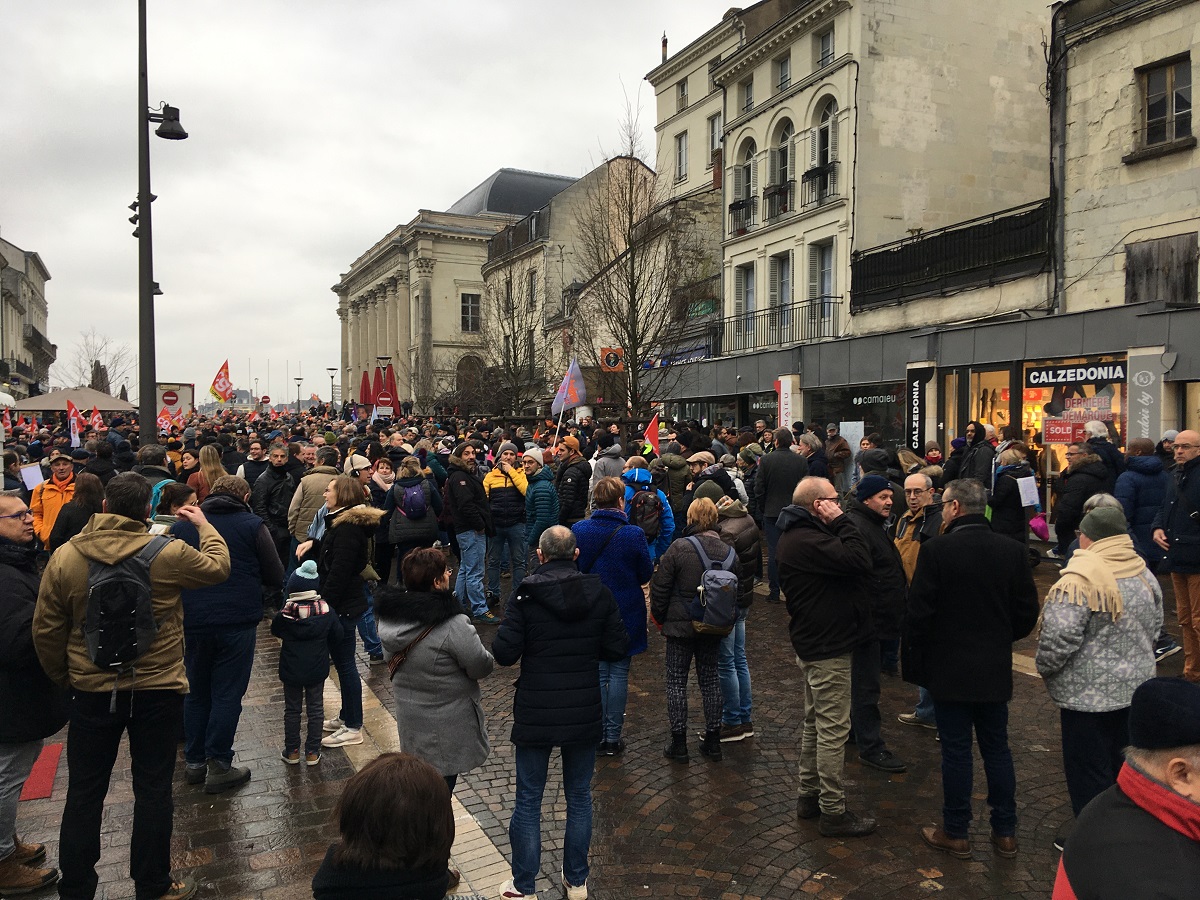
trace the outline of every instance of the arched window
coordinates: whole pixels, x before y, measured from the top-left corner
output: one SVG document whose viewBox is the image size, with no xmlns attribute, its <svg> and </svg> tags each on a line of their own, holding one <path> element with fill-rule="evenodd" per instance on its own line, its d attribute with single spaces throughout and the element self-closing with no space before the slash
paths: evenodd
<svg viewBox="0 0 1200 900">
<path fill-rule="evenodd" d="M 830 99 L 822 110 L 818 127 L 818 140 L 817 144 L 818 160 L 818 165 L 824 165 L 838 158 L 838 142 L 837 119 L 838 107 L 835 100 Z"/>
<path fill-rule="evenodd" d="M 831 98 L 820 109 L 816 125 L 809 130 L 808 166 L 804 174 L 804 191 L 802 203 L 805 207 L 822 204 L 838 195 L 838 138 L 839 126 L 837 101 Z"/>
<path fill-rule="evenodd" d="M 776 136 L 769 153 L 769 184 L 764 193 L 764 199 L 766 206 L 766 218 L 769 222 L 794 209 L 795 152 L 794 127 L 790 120 L 785 119 L 776 130 Z"/>
<path fill-rule="evenodd" d="M 456 389 L 461 396 L 467 396 L 478 390 L 482 384 L 484 371 L 484 364 L 479 357 L 471 355 L 465 355 L 458 361 L 456 369 Z"/>
<path fill-rule="evenodd" d="M 732 170 L 733 183 L 732 188 L 733 203 L 730 204 L 731 219 L 730 228 L 732 234 L 741 234 L 756 223 L 756 211 L 758 188 L 757 163 L 757 145 L 753 139 L 748 139 L 742 145 Z"/>
</svg>

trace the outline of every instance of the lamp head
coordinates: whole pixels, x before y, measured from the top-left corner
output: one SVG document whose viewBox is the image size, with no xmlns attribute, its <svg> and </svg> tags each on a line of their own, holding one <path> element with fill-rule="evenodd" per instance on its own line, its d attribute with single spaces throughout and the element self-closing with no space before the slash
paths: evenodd
<svg viewBox="0 0 1200 900">
<path fill-rule="evenodd" d="M 172 140 L 182 140 L 187 138 L 188 134 L 182 127 L 179 121 L 179 109 L 165 104 L 162 109 L 162 123 L 154 132 L 161 138 Z"/>
</svg>

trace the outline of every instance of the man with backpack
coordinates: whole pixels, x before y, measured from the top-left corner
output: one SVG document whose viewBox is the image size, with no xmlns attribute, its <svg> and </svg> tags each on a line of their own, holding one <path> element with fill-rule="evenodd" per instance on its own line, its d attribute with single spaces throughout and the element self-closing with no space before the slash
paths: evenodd
<svg viewBox="0 0 1200 900">
<path fill-rule="evenodd" d="M 626 464 L 627 468 L 622 474 L 622 479 L 625 484 L 624 507 L 630 524 L 639 526 L 645 533 L 652 561 L 656 561 L 669 548 L 675 529 L 674 515 L 667 496 L 653 485 L 653 477 L 644 460 L 638 457 L 630 457 Z"/>
<path fill-rule="evenodd" d="M 220 583 L 230 575 L 230 557 L 225 541 L 197 507 L 182 507 L 177 517 L 197 527 L 200 548 L 146 533 L 151 489 L 143 476 L 125 472 L 108 482 L 103 511 L 94 515 L 81 533 L 53 554 L 43 576 L 33 622 L 34 648 L 49 678 L 73 689 L 67 747 L 69 783 L 60 832 L 61 898 L 94 897 L 98 880 L 95 867 L 101 856 L 100 829 L 103 806 L 122 734 L 128 730 L 135 799 L 129 862 L 138 896 L 180 900 L 193 896 L 197 886 L 189 879 L 174 880 L 169 872 L 173 815 L 172 785 L 187 682 L 183 659 L 182 590 Z"/>
</svg>

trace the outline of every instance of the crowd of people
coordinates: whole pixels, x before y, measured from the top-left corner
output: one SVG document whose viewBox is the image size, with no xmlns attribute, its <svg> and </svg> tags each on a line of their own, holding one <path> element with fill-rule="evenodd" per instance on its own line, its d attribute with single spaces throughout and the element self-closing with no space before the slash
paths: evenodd
<svg viewBox="0 0 1200 900">
<path fill-rule="evenodd" d="M 1200 779 L 1200 435 L 1189 430 L 1116 449 L 1103 422 L 1087 423 L 1088 440 L 1070 445 L 1055 504 L 1061 574 L 1044 599 L 1033 585 L 1029 529 L 1039 510 L 1026 487 L 1038 460 L 1021 438 L 972 421 L 946 457 L 933 441 L 921 456 L 866 435 L 855 453 L 837 427 L 708 427 L 690 421 L 649 436 L 615 422 L 505 424 L 419 418 L 365 422 L 317 411 L 282 423 L 200 417 L 147 443 L 120 418 L 72 443 L 65 431 L 16 431 L 5 455 L 5 491 L 0 496 L 0 694 L 7 711 L 0 718 L 0 895 L 57 885 L 61 897 L 95 896 L 103 800 L 122 734 L 129 732 L 135 802 L 129 869 L 139 897 L 183 900 L 197 886 L 169 870 L 176 740 L 183 734 L 184 780 L 214 794 L 237 789 L 255 774 L 235 761 L 235 738 L 263 617 L 281 643 L 278 677 L 285 688 L 280 763 L 317 766 L 328 749 L 363 743 L 363 704 L 356 649 L 389 668 L 402 753 L 381 758 L 354 777 L 338 809 L 339 840 L 314 879 L 315 896 L 442 896 L 459 878 L 447 865 L 454 821 L 444 821 L 458 777 L 481 765 L 491 752 L 479 685 L 497 666 L 522 666 L 511 713 L 517 785 L 509 831 L 513 870 L 502 897 L 533 897 L 541 862 L 541 806 L 552 750 L 559 747 L 566 811 L 562 883 L 571 900 L 587 897 L 595 757 L 621 757 L 630 669 L 656 630 L 664 638 L 664 758 L 679 766 L 690 761 L 688 687 L 693 666 L 702 703 L 699 756 L 721 761 L 723 745 L 755 736 L 746 617 L 760 583 L 768 603 L 785 603 L 792 649 L 803 678 L 797 815 L 827 837 L 854 838 L 876 830 L 873 815 L 846 807 L 845 746 L 852 743 L 862 764 L 893 775 L 908 768 L 886 743 L 879 701 L 883 674 L 900 675 L 918 689 L 900 724 L 937 731 L 942 759 L 943 821 L 919 831 L 929 847 L 969 859 L 974 740 L 984 761 L 995 853 L 1016 856 L 1016 783 L 1007 732 L 1013 644 L 1040 626 L 1036 664 L 1061 715 L 1064 772 L 1078 828 L 1068 836 L 1059 878 L 1066 892 L 1090 878 L 1104 842 L 1093 806 L 1125 802 L 1186 837 L 1186 865 L 1197 870 L 1196 813 L 1183 825 L 1141 801 L 1147 783 L 1197 805 Z M 45 848 L 16 838 L 16 798 L 45 741 L 66 724 L 69 779 L 58 870 L 45 864 Z M 1156 663 L 1181 650 L 1164 632 L 1159 573 L 1171 573 L 1185 660 L 1182 683 L 1153 678 Z M 404 833 L 382 839 L 370 822 L 420 809 Z M 1139 700 L 1183 709 L 1171 729 L 1138 711 Z M 340 709 L 327 717 L 322 689 L 331 667 L 338 673 Z M 112 649 L 114 616 L 137 638 Z"/>
</svg>

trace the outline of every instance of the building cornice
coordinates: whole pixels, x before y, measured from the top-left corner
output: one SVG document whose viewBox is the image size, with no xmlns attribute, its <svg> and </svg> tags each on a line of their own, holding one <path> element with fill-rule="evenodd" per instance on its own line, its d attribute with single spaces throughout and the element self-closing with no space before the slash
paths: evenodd
<svg viewBox="0 0 1200 900">
<path fill-rule="evenodd" d="M 703 59 L 707 59 L 713 49 L 729 39 L 739 37 L 740 30 L 737 24 L 739 20 L 736 14 L 731 14 L 699 38 L 687 45 L 678 53 L 647 73 L 645 79 L 657 88 L 658 84 L 679 79 L 679 75 L 691 69 L 695 64 Z"/>
<path fill-rule="evenodd" d="M 837 14 L 851 6 L 849 0 L 817 0 L 794 11 L 755 39 L 739 48 L 715 68 L 712 73 L 714 83 L 721 87 L 737 80 L 758 64 L 771 57 L 786 45 L 802 34 L 812 31 L 816 26 L 834 18 Z"/>
<path fill-rule="evenodd" d="M 779 105 L 810 89 L 815 85 L 827 80 L 835 73 L 852 62 L 854 58 L 849 54 L 843 54 L 826 66 L 795 82 L 787 89 L 774 94 L 749 111 L 741 114 L 724 125 L 723 134 L 727 136 L 736 130 L 748 124 L 758 116 L 768 112 Z"/>
</svg>

